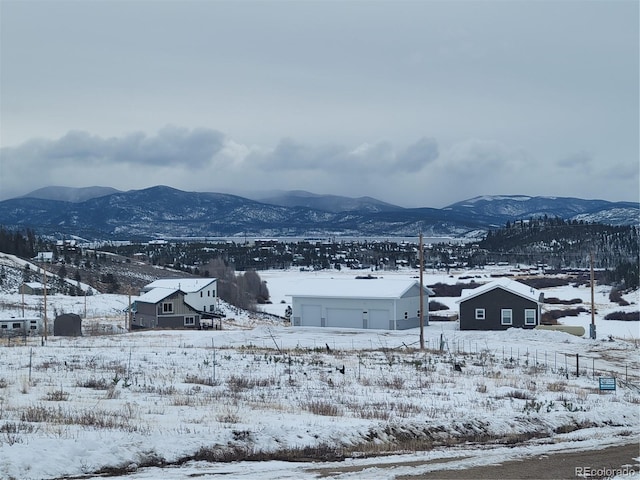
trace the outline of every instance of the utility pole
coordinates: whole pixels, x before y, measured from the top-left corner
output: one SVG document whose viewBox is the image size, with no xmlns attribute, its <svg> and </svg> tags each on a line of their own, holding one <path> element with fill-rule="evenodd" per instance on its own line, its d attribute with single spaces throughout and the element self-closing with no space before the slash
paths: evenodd
<svg viewBox="0 0 640 480">
<path fill-rule="evenodd" d="M 44 342 L 48 341 L 48 329 L 47 306 L 47 278 L 46 263 L 43 263 L 43 287 L 44 309 Z"/>
<path fill-rule="evenodd" d="M 128 306 L 127 317 L 125 321 L 125 330 L 130 332 L 132 320 L 132 310 L 131 291 L 131 287 L 129 287 L 128 290 Z"/>
<path fill-rule="evenodd" d="M 425 349 L 424 331 L 424 308 L 423 267 L 423 236 L 420 232 L 419 241 L 419 272 L 420 304 L 419 308 L 420 312 L 419 314 L 420 328 L 420 349 L 423 350 Z"/>
<path fill-rule="evenodd" d="M 591 295 L 591 317 L 590 334 L 590 338 L 594 340 L 596 339 L 595 311 L 594 290 L 595 281 L 594 270 L 594 260 L 593 251 L 590 251 L 590 273 Z"/>
</svg>

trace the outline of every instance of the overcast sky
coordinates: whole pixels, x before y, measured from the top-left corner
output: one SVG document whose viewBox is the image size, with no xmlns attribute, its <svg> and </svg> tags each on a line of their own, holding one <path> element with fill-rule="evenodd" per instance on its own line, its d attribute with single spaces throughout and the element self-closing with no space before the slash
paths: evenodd
<svg viewBox="0 0 640 480">
<path fill-rule="evenodd" d="M 597 198 L 613 201 L 639 201 L 639 4 L 638 0 L 574 1 L 281 1 L 0 1 L 0 201 L 46 186 L 107 186 L 125 190 L 167 185 L 184 190 L 249 194 L 268 190 L 307 190 L 315 193 L 373 197 L 402 206 L 440 207 L 479 195 L 513 194 Z"/>
</svg>

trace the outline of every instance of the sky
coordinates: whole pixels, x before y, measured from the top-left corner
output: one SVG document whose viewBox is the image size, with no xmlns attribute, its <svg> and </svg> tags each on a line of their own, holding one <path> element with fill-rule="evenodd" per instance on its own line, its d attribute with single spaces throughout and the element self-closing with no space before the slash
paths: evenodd
<svg viewBox="0 0 640 480">
<path fill-rule="evenodd" d="M 401 206 L 438 208 L 480 195 L 535 195 L 623 201 L 640 201 L 639 142 L 639 2 L 635 0 L 589 1 L 264 1 L 0 1 L 0 201 L 48 186 L 109 186 L 123 191 L 165 184 L 182 190 L 232 193 L 254 198 L 275 190 L 297 190 L 354 197 L 369 196 Z"/>
</svg>

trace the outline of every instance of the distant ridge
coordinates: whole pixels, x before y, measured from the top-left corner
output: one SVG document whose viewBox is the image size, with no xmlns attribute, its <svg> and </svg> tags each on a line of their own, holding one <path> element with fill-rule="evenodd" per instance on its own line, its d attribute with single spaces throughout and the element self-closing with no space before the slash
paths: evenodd
<svg viewBox="0 0 640 480">
<path fill-rule="evenodd" d="M 269 196 L 254 198 L 260 202 L 288 207 L 304 207 L 327 211 L 336 213 L 350 211 L 362 211 L 375 212 L 394 211 L 401 210 L 403 207 L 387 203 L 368 196 L 355 198 L 335 195 L 322 195 L 300 190 L 280 192 Z"/>
<path fill-rule="evenodd" d="M 56 236 L 73 236 L 93 240 L 122 240 L 164 238 L 241 237 L 412 237 L 422 233 L 428 237 L 481 238 L 487 231 L 503 227 L 507 222 L 545 216 L 587 222 L 595 222 L 612 225 L 640 225 L 640 203 L 554 197 L 500 196 L 484 196 L 456 203 L 444 208 L 400 208 L 368 197 L 354 198 L 296 192 L 278 197 L 291 199 L 292 207 L 258 201 L 235 195 L 207 192 L 187 192 L 165 186 L 149 188 L 124 192 L 102 187 L 91 187 L 87 189 L 56 189 L 37 193 L 48 198 L 28 196 L 0 201 L 0 225 L 6 228 L 32 228 L 38 234 Z M 314 208 L 304 205 L 305 196 L 313 201 Z M 79 200 L 83 195 L 91 196 L 86 200 Z"/>
<path fill-rule="evenodd" d="M 606 215 L 602 216 L 601 211 L 618 211 L 613 216 L 618 217 L 622 223 L 632 224 L 633 212 L 636 211 L 636 221 L 639 204 L 631 202 L 611 202 L 603 200 L 588 200 L 571 197 L 561 197 L 510 195 L 498 195 L 494 196 L 481 196 L 455 203 L 444 208 L 445 210 L 458 211 L 466 211 L 472 214 L 507 216 L 515 218 L 540 217 L 546 215 L 552 217 L 559 217 L 565 219 L 572 219 L 577 216 L 586 221 L 597 221 L 590 216 L 597 216 L 602 221 L 606 219 Z M 603 221 L 603 223 L 616 223 Z"/>
<path fill-rule="evenodd" d="M 47 200 L 63 201 L 77 203 L 119 192 L 119 190 L 109 187 L 94 186 L 90 187 L 79 187 L 81 188 L 58 186 L 49 186 L 30 192 L 21 198 L 33 198 Z"/>
</svg>

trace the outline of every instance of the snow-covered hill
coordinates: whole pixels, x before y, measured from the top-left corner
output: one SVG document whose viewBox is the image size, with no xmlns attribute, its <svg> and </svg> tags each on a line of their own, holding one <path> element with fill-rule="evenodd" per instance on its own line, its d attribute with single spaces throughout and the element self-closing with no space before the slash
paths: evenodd
<svg viewBox="0 0 640 480">
<path fill-rule="evenodd" d="M 90 325 L 123 325 L 128 296 L 96 294 L 88 298 L 84 337 L 78 338 L 31 338 L 25 343 L 1 344 L 0 397 L 3 406 L 0 421 L 0 478 L 42 479 L 115 472 L 122 478 L 187 478 L 212 471 L 212 475 L 233 472 L 233 478 L 277 479 L 287 470 L 291 478 L 315 478 L 309 464 L 245 463 L 224 464 L 195 462 L 283 458 L 350 459 L 393 453 L 425 452 L 440 459 L 454 451 L 467 458 L 488 458 L 499 452 L 506 459 L 534 451 L 540 455 L 554 451 L 592 448 L 638 441 L 640 375 L 638 322 L 607 322 L 601 317 L 618 306 L 609 303 L 606 285 L 596 291 L 599 339 L 595 341 L 558 332 L 510 329 L 504 332 L 460 332 L 456 322 L 434 322 L 425 329 L 426 351 L 418 350 L 419 329 L 397 332 L 290 327 L 273 317 L 228 308 L 222 331 L 153 331 L 124 333 L 122 328 L 96 329 Z M 261 271 L 274 303 L 263 307 L 267 313 L 282 314 L 294 284 L 309 276 L 328 281 L 349 271 Z M 472 275 L 478 282 L 510 269 L 426 272 L 427 283 L 454 283 Z M 84 312 L 84 298 L 51 295 L 51 308 Z M 583 287 L 568 286 L 552 289 L 544 295 L 588 301 L 589 291 Z M 19 314 L 20 295 L 3 290 L 0 299 L 2 314 Z M 598 393 L 599 376 L 618 378 L 616 393 Z M 425 467 L 416 462 L 412 467 L 389 467 L 388 476 L 423 472 Z M 638 291 L 625 295 L 631 309 L 638 309 Z M 384 274 L 415 277 L 416 270 L 401 270 Z M 455 298 L 436 298 L 454 309 Z M 365 470 L 348 478 L 365 478 L 373 472 Z M 572 317 L 571 323 L 588 320 Z"/>
</svg>

